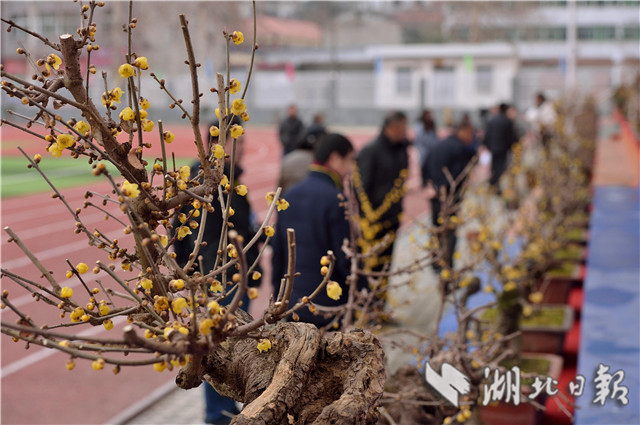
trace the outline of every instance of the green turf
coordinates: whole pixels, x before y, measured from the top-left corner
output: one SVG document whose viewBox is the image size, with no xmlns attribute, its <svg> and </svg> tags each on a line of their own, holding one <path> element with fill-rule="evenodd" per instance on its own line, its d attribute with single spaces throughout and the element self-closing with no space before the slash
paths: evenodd
<svg viewBox="0 0 640 425">
<path fill-rule="evenodd" d="M 2 157 L 0 161 L 1 173 L 1 183 L 0 187 L 2 200 L 18 196 L 51 191 L 50 187 L 38 171 L 32 168 L 27 168 L 29 161 L 22 156 L 18 157 Z M 74 159 L 68 156 L 56 158 L 44 152 L 39 166 L 55 186 L 59 189 L 82 186 L 105 181 L 104 177 L 96 177 L 92 175 L 92 169 L 85 159 Z M 191 164 L 191 159 L 181 158 L 176 158 L 176 166 Z M 119 175 L 115 167 L 110 164 L 106 163 L 109 171 L 114 175 Z M 152 163 L 147 168 L 151 171 Z"/>
<path fill-rule="evenodd" d="M 28 160 L 23 157 L 2 157 L 0 164 L 1 168 L 1 195 L 3 199 L 17 196 L 49 191 L 50 187 L 41 175 L 34 168 L 27 168 Z M 59 189 L 85 185 L 100 182 L 103 177 L 94 177 L 91 173 L 91 166 L 84 160 L 75 160 L 69 157 L 56 158 L 43 155 L 40 167 L 55 186 Z M 109 170 L 114 171 L 115 167 L 109 167 Z"/>
</svg>

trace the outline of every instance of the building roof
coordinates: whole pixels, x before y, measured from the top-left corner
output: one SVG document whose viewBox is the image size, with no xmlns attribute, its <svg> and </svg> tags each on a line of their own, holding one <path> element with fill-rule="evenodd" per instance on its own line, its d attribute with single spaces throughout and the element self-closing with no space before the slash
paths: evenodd
<svg viewBox="0 0 640 425">
<path fill-rule="evenodd" d="M 258 43 L 276 47 L 283 46 L 320 46 L 322 43 L 322 30 L 320 26 L 314 22 L 292 19 L 283 19 L 267 15 L 259 15 L 257 18 L 257 23 Z M 246 29 L 246 33 L 251 33 L 253 25 L 253 17 L 244 21 L 242 27 Z"/>
</svg>

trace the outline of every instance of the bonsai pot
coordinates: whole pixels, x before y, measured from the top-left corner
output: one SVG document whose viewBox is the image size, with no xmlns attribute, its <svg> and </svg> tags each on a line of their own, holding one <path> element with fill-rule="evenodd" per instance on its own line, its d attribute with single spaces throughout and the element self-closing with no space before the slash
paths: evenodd
<svg viewBox="0 0 640 425">
<path fill-rule="evenodd" d="M 517 406 L 503 402 L 491 403 L 488 406 L 479 406 L 479 415 L 482 422 L 487 425 L 536 425 L 542 423 L 543 411 L 537 409 L 531 404 L 526 402 L 528 399 L 528 395 L 532 393 L 531 382 L 522 381 L 521 389 L 522 393 L 520 404 Z M 547 375 L 557 381 L 562 370 L 563 358 L 559 355 L 539 353 L 535 354 L 529 353 L 522 353 L 518 362 L 513 362 L 507 366 L 510 367 L 517 364 L 525 373 L 536 373 L 543 381 Z M 542 405 L 546 402 L 547 395 L 543 392 L 534 400 Z"/>
<path fill-rule="evenodd" d="M 570 330 L 573 324 L 574 316 L 574 312 L 572 307 L 567 305 L 548 305 L 542 304 L 530 317 L 522 317 L 520 321 L 520 329 L 522 334 L 521 341 L 521 348 L 523 352 L 556 354 L 562 352 L 565 334 Z M 482 315 L 481 320 L 485 326 L 494 321 L 498 310 L 494 308 L 486 310 Z"/>
</svg>

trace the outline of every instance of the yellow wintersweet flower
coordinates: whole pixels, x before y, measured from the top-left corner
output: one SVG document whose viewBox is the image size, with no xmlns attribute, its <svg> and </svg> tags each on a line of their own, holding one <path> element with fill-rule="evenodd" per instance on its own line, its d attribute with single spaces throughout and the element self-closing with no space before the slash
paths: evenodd
<svg viewBox="0 0 640 425">
<path fill-rule="evenodd" d="M 144 98 L 140 98 L 139 103 L 141 108 L 146 110 L 147 109 L 150 107 L 150 103 L 148 99 Z"/>
<path fill-rule="evenodd" d="M 119 115 L 119 118 L 124 121 L 134 121 L 135 119 L 135 112 L 129 107 L 125 107 Z"/>
<path fill-rule="evenodd" d="M 229 87 L 229 91 L 231 94 L 235 94 L 241 91 L 241 83 L 236 79 L 232 79 L 231 78 Z"/>
<path fill-rule="evenodd" d="M 187 226 L 181 226 L 178 231 L 178 240 L 181 240 L 188 235 L 192 234 L 191 229 Z"/>
<path fill-rule="evenodd" d="M 74 137 L 68 134 L 59 134 L 57 137 L 57 144 L 59 145 L 61 149 L 66 148 L 72 147 L 75 143 Z"/>
<path fill-rule="evenodd" d="M 248 191 L 246 185 L 241 185 L 243 184 L 236 186 L 235 191 L 236 189 L 236 193 L 240 196 L 244 196 L 246 195 Z"/>
<path fill-rule="evenodd" d="M 155 298 L 154 307 L 155 311 L 160 312 L 161 312 L 168 309 L 169 305 L 168 298 L 164 296 L 163 296 Z"/>
<path fill-rule="evenodd" d="M 442 279 L 443 279 L 447 280 L 451 278 L 451 274 L 449 270 L 447 269 L 443 269 L 440 274 Z"/>
<path fill-rule="evenodd" d="M 103 321 L 103 325 L 104 327 L 107 331 L 113 329 L 114 325 L 111 319 L 107 319 Z"/>
<path fill-rule="evenodd" d="M 66 364 L 67 371 L 68 370 L 73 370 L 75 367 L 75 361 L 74 363 L 73 359 L 69 359 Z"/>
<path fill-rule="evenodd" d="M 247 112 L 243 112 L 240 116 L 242 120 L 246 122 L 247 121 L 249 121 L 250 117 L 248 113 Z"/>
<path fill-rule="evenodd" d="M 61 294 L 59 295 L 63 298 L 67 299 L 73 296 L 73 292 L 72 288 L 68 287 L 64 287 L 61 290 Z"/>
<path fill-rule="evenodd" d="M 219 135 L 219 128 L 216 126 L 211 126 L 209 130 L 209 133 L 211 137 L 218 137 Z"/>
<path fill-rule="evenodd" d="M 338 300 L 341 297 L 342 293 L 342 289 L 339 283 L 334 281 L 331 281 L 327 286 L 326 288 L 327 294 L 330 298 L 334 300 Z"/>
<path fill-rule="evenodd" d="M 260 272 L 258 271 L 254 271 L 252 274 L 252 279 L 255 280 L 259 280 L 261 277 L 262 276 Z"/>
<path fill-rule="evenodd" d="M 257 345 L 258 350 L 261 352 L 266 352 L 270 350 L 272 346 L 270 340 L 266 338 L 262 338 L 264 339 L 260 339 Z"/>
<path fill-rule="evenodd" d="M 110 310 L 110 308 L 105 304 L 100 304 L 99 308 L 99 312 L 100 316 L 104 316 L 108 314 Z"/>
<path fill-rule="evenodd" d="M 113 98 L 113 100 L 119 103 L 121 102 L 121 97 L 124 92 L 120 87 L 116 87 L 110 91 L 110 94 Z"/>
<path fill-rule="evenodd" d="M 143 289 L 148 290 L 152 289 L 153 287 L 153 281 L 147 278 L 143 278 L 140 282 L 140 285 Z"/>
<path fill-rule="evenodd" d="M 88 268 L 87 264 L 83 263 L 79 263 L 76 267 L 76 270 L 81 274 L 83 274 L 87 272 L 88 270 Z"/>
<path fill-rule="evenodd" d="M 226 187 L 227 184 L 229 184 L 228 176 L 224 175 L 223 176 L 220 183 L 221 186 Z"/>
<path fill-rule="evenodd" d="M 132 76 L 136 73 L 132 65 L 128 64 L 124 64 L 119 67 L 118 71 L 119 73 L 122 78 L 127 78 Z"/>
<path fill-rule="evenodd" d="M 258 289 L 256 288 L 249 288 L 247 292 L 248 297 L 252 300 L 257 298 L 258 296 Z"/>
<path fill-rule="evenodd" d="M 282 211 L 286 210 L 289 206 L 290 205 L 288 201 L 287 202 L 284 198 L 280 198 L 277 202 L 277 209 L 278 211 Z"/>
<path fill-rule="evenodd" d="M 154 126 L 154 122 L 150 120 L 146 119 L 143 119 L 141 122 L 143 131 L 146 132 L 150 132 L 152 131 Z"/>
<path fill-rule="evenodd" d="M 163 361 L 161 362 L 154 363 L 153 367 L 155 371 L 160 372 L 164 371 L 165 370 L 167 365 L 166 362 Z"/>
<path fill-rule="evenodd" d="M 517 286 L 515 282 L 509 281 L 511 282 L 507 282 L 504 286 L 504 291 L 507 292 L 512 291 L 517 289 Z"/>
<path fill-rule="evenodd" d="M 543 300 L 544 296 L 542 292 L 538 291 L 536 292 L 534 292 L 529 295 L 529 299 L 532 303 L 537 304 L 541 303 Z"/>
<path fill-rule="evenodd" d="M 60 157 L 64 148 L 58 144 L 56 143 L 53 144 L 47 148 L 47 151 L 51 153 L 53 157 Z"/>
<path fill-rule="evenodd" d="M 210 286 L 210 291 L 215 292 L 222 292 L 223 289 L 220 281 L 215 280 Z"/>
<path fill-rule="evenodd" d="M 200 331 L 203 335 L 207 335 L 211 333 L 211 329 L 214 325 L 213 320 L 209 318 L 205 318 L 205 319 L 201 321 L 199 327 Z"/>
<path fill-rule="evenodd" d="M 169 143 L 169 144 L 173 142 L 175 138 L 175 135 L 170 131 L 166 131 L 165 133 L 164 131 L 163 138 L 165 143 Z"/>
<path fill-rule="evenodd" d="M 265 235 L 269 237 L 273 237 L 275 233 L 274 228 L 271 226 L 266 226 L 264 229 L 264 231 Z"/>
<path fill-rule="evenodd" d="M 183 309 L 187 307 L 187 303 L 185 299 L 181 297 L 176 299 L 171 302 L 171 307 L 174 313 L 176 314 L 180 314 L 183 310 Z"/>
<path fill-rule="evenodd" d="M 244 134 L 244 130 L 243 127 L 237 124 L 234 124 L 230 129 L 230 134 L 232 138 L 236 139 L 240 137 L 240 136 Z"/>
<path fill-rule="evenodd" d="M 214 156 L 216 159 L 220 159 L 224 157 L 225 156 L 225 152 L 223 147 L 219 144 L 216 144 L 214 147 L 214 153 L 213 151 Z"/>
<path fill-rule="evenodd" d="M 168 236 L 166 235 L 161 235 L 160 238 L 161 245 L 166 248 L 166 247 L 168 244 Z"/>
<path fill-rule="evenodd" d="M 105 363 L 104 359 L 100 358 L 92 362 L 92 366 L 94 370 L 101 370 L 104 368 L 105 364 Z"/>
<path fill-rule="evenodd" d="M 487 285 L 486 287 L 485 285 L 484 292 L 488 293 L 492 293 L 496 291 L 495 290 L 493 286 L 491 285 Z"/>
<path fill-rule="evenodd" d="M 139 196 L 140 192 L 138 188 L 138 184 L 133 183 L 129 183 L 126 179 L 122 185 L 122 194 L 131 198 L 135 198 Z"/>
<path fill-rule="evenodd" d="M 220 113 L 219 108 L 215 108 L 215 113 L 217 118 L 220 119 Z M 226 114 L 228 114 L 228 108 L 224 108 L 226 109 Z"/>
<path fill-rule="evenodd" d="M 275 197 L 275 192 L 270 192 L 265 195 L 265 199 L 267 200 L 268 205 L 271 205 Z"/>
<path fill-rule="evenodd" d="M 139 68 L 143 70 L 147 70 L 149 68 L 147 58 L 145 57 L 139 57 L 134 61 L 134 65 Z"/>
<path fill-rule="evenodd" d="M 180 167 L 178 172 L 179 174 L 180 179 L 181 179 L 184 181 L 188 181 L 191 171 L 189 166 L 185 165 L 185 166 Z"/>
<path fill-rule="evenodd" d="M 233 100 L 231 107 L 231 113 L 238 116 L 247 111 L 247 108 L 244 99 L 238 98 L 240 99 L 237 99 Z"/>
<path fill-rule="evenodd" d="M 237 45 L 241 44 L 244 40 L 244 36 L 242 32 L 238 31 L 233 31 L 233 32 L 231 35 L 232 41 Z"/>
<path fill-rule="evenodd" d="M 524 317 L 529 317 L 533 313 L 533 309 L 531 305 L 528 304 L 524 306 L 522 312 Z"/>
<path fill-rule="evenodd" d="M 62 63 L 62 62 L 61 58 L 55 54 L 51 53 L 53 54 L 48 55 L 46 62 L 52 66 L 57 71 Z"/>
<path fill-rule="evenodd" d="M 91 129 L 90 125 L 87 123 L 81 120 L 82 121 L 78 121 L 74 127 L 79 133 L 83 135 L 87 135 Z"/>
<path fill-rule="evenodd" d="M 473 277 L 471 276 L 466 276 L 465 278 L 460 281 L 459 286 L 460 288 L 464 288 L 468 286 L 471 282 L 473 279 Z"/>
<path fill-rule="evenodd" d="M 171 287 L 178 291 L 183 289 L 185 285 L 184 280 L 182 279 L 171 280 L 170 285 Z"/>
<path fill-rule="evenodd" d="M 141 120 L 144 119 L 146 119 L 148 115 L 148 112 L 146 110 L 142 109 L 140 110 L 139 111 Z"/>
</svg>

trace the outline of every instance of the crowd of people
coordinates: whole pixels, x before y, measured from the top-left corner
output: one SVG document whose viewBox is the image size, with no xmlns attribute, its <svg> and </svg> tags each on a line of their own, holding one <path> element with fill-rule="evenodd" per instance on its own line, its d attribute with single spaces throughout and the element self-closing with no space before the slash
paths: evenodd
<svg viewBox="0 0 640 425">
<path fill-rule="evenodd" d="M 458 179 L 473 158 L 482 153 L 491 157 L 491 173 L 489 184 L 496 194 L 500 195 L 500 178 L 507 168 L 512 147 L 523 134 L 515 108 L 502 102 L 491 110 L 484 126 L 475 129 L 467 113 L 457 123 L 438 129 L 433 112 L 425 109 L 418 117 L 411 141 L 408 116 L 402 111 L 392 111 L 386 114 L 376 137 L 357 153 L 347 136 L 326 131 L 323 114 L 316 114 L 311 125 L 305 128 L 295 105 L 289 105 L 286 118 L 279 124 L 279 136 L 283 152 L 279 185 L 290 206 L 278 215 L 275 233 L 270 243 L 272 250 L 272 291 L 277 296 L 288 265 L 287 229 L 294 228 L 296 240 L 296 278 L 291 302 L 311 293 L 322 279 L 321 259 L 330 250 L 336 258 L 331 280 L 337 282 L 343 295 L 352 284 L 359 290 L 371 284 L 363 274 L 351 283 L 351 265 L 342 247 L 356 229 L 358 249 L 365 259 L 358 267 L 366 273 L 383 271 L 390 267 L 395 239 L 401 223 L 409 163 L 408 148 L 413 144 L 418 154 L 423 186 L 430 187 L 432 196 L 424 202 L 430 205 L 432 224 L 438 226 L 444 198 L 451 194 L 455 202 L 461 200 L 460 183 L 451 188 L 451 181 Z M 218 209 L 207 218 L 202 245 L 191 269 L 206 273 L 213 269 L 219 247 L 223 217 Z M 554 109 L 542 94 L 537 94 L 534 106 L 524 115 L 529 128 L 537 134 L 543 145 L 547 144 L 555 117 Z M 234 229 L 247 240 L 253 238 L 257 229 L 247 197 L 233 196 L 230 203 L 235 213 L 230 219 Z M 225 413 L 237 413 L 237 408 L 232 400 L 221 397 L 206 383 L 206 423 L 229 423 Z M 454 230 L 440 234 L 443 259 L 433 267 L 436 272 L 443 266 L 453 267 L 453 256 L 457 239 Z M 321 327 L 332 326 L 335 322 L 331 317 L 303 308 L 296 319 Z M 175 243 L 178 264 L 185 266 L 196 242 L 194 233 Z M 358 215 L 350 220 L 345 208 L 344 186 L 349 181 L 357 201 Z M 322 309 L 343 305 L 348 297 L 332 297 L 324 291 L 313 302 Z M 243 135 L 236 141 L 235 172 L 232 184 L 239 184 L 242 174 Z M 379 294 L 376 306 L 383 317 L 386 279 L 375 280 Z M 256 245 L 247 253 L 249 264 L 253 263 L 259 254 Z M 191 168 L 192 177 L 197 174 L 201 164 L 195 163 Z M 227 158 L 224 171 L 228 177 L 231 165 Z M 248 310 L 249 299 L 245 297 L 242 308 Z M 218 140 L 209 136 L 209 148 Z M 260 279 L 251 280 L 253 286 L 260 285 Z M 182 215 L 190 215 L 187 207 Z"/>
</svg>

